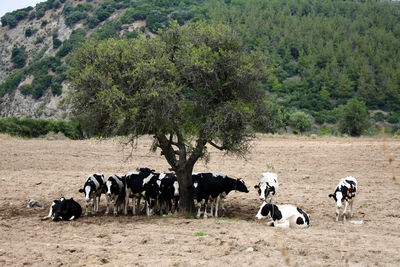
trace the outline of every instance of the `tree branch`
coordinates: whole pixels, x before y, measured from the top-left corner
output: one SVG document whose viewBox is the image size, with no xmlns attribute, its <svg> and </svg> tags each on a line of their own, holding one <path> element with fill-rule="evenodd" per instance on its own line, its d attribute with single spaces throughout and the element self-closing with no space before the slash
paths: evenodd
<svg viewBox="0 0 400 267">
<path fill-rule="evenodd" d="M 226 146 L 220 146 L 216 144 L 212 141 L 208 141 L 209 144 L 214 147 L 217 148 L 217 149 L 222 151 L 223 150 L 227 149 Z"/>
</svg>

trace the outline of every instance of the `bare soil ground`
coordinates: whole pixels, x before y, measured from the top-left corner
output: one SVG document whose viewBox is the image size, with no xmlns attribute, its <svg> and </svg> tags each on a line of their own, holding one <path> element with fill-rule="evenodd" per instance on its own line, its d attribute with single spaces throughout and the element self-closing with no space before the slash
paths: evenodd
<svg viewBox="0 0 400 267">
<path fill-rule="evenodd" d="M 222 172 L 231 177 L 244 179 L 250 190 L 248 194 L 231 191 L 226 200 L 226 212 L 222 218 L 197 219 L 169 216 L 105 216 L 105 197 L 101 199 L 100 212 L 97 216 L 85 216 L 73 222 L 63 222 L 41 221 L 41 217 L 47 215 L 49 203 L 62 196 L 75 198 L 83 207 L 83 197 L 78 191 L 90 173 L 102 172 L 107 177 L 114 173 L 126 173 L 140 166 L 149 166 L 160 172 L 169 170 L 166 161 L 157 153 L 150 152 L 151 138 L 141 138 L 130 160 L 125 160 L 129 152 L 116 140 L 99 141 L 93 140 L 78 141 L 33 139 L 29 140 L 2 136 L 0 138 L 0 266 L 101 266 L 285 266 L 400 266 L 400 139 L 366 138 L 324 138 L 259 136 L 253 143 L 253 149 L 246 159 L 235 158 L 210 149 L 210 163 L 199 162 L 194 170 L 198 172 Z M 281 187 L 275 202 L 282 204 L 296 204 L 311 215 L 311 227 L 304 229 L 279 229 L 266 226 L 266 221 L 253 220 L 260 204 L 254 187 L 262 171 L 276 171 Z M 335 222 L 334 202 L 328 196 L 334 189 L 340 178 L 351 175 L 355 176 L 360 184 L 355 205 L 355 215 L 352 220 L 364 222 L 360 225 L 349 223 Z M 46 209 L 30 209 L 25 206 L 30 197 L 46 204 Z"/>
</svg>

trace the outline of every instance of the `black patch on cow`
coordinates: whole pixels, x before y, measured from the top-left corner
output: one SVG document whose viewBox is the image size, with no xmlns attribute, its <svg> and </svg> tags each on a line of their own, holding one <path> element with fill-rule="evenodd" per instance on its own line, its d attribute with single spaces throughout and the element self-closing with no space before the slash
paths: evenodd
<svg viewBox="0 0 400 267">
<path fill-rule="evenodd" d="M 310 222 L 309 217 L 303 210 L 297 207 L 297 211 L 303 215 L 306 221 L 306 223 L 308 226 Z M 299 220 L 299 218 L 303 221 L 303 223 L 301 223 L 302 225 L 304 222 L 302 218 L 299 217 L 297 220 L 298 221 L 295 223 L 300 224 L 298 223 L 297 223 Z"/>
<path fill-rule="evenodd" d="M 269 214 L 270 214 L 273 220 L 278 220 L 282 219 L 282 214 L 278 207 L 277 206 L 273 204 L 268 203 L 262 208 L 261 213 L 261 215 L 266 216 Z"/>
<path fill-rule="evenodd" d="M 299 217 L 298 217 L 296 221 L 296 224 L 300 225 L 304 224 L 304 222 L 303 218 Z"/>
</svg>

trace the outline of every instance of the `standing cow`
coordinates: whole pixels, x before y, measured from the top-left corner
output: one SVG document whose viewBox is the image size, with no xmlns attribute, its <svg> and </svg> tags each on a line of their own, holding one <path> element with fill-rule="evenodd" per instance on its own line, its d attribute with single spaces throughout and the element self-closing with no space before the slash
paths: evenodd
<svg viewBox="0 0 400 267">
<path fill-rule="evenodd" d="M 179 196 L 179 184 L 176 175 L 172 173 L 160 173 L 159 178 L 160 182 L 161 180 L 160 187 L 160 194 L 159 198 L 160 206 L 160 214 L 162 215 L 165 210 L 168 215 L 171 212 L 176 212 L 178 208 Z M 174 203 L 174 208 L 172 208 L 172 200 Z"/>
<path fill-rule="evenodd" d="M 343 212 L 343 221 L 346 221 L 346 217 L 347 209 L 350 203 L 351 212 L 350 210 L 350 217 L 353 217 L 353 205 L 354 199 L 356 195 L 357 189 L 357 181 L 355 177 L 349 176 L 350 177 L 342 178 L 336 188 L 334 193 L 329 195 L 329 197 L 335 200 L 336 216 L 336 221 L 340 220 L 339 219 L 340 211 L 342 207 L 342 202 L 344 202 L 345 206 Z"/>
<path fill-rule="evenodd" d="M 266 173 L 261 173 L 260 180 L 259 184 L 254 186 L 258 190 L 259 198 L 260 200 L 265 201 L 269 203 L 272 203 L 273 198 L 278 191 L 279 187 L 279 184 L 276 173 L 264 172 Z M 267 199 L 270 194 L 270 198 L 268 201 Z"/>
<path fill-rule="evenodd" d="M 94 213 L 98 212 L 99 208 L 100 198 L 105 189 L 105 185 L 104 176 L 105 175 L 96 173 L 91 175 L 90 175 L 86 181 L 82 189 L 79 189 L 79 192 L 84 193 L 84 198 L 86 206 L 85 216 L 86 215 L 90 212 L 89 208 L 90 200 L 93 200 L 93 207 L 92 212 Z"/>
<path fill-rule="evenodd" d="M 111 201 L 113 202 L 114 206 L 114 212 L 113 210 L 114 215 L 117 215 L 119 211 L 120 212 L 122 211 L 122 207 L 124 203 L 125 199 L 125 178 L 126 177 L 117 175 L 113 174 L 115 175 L 110 176 L 107 181 L 106 183 L 105 192 L 107 201 L 107 205 L 106 214 L 110 213 L 109 212 L 109 208 Z"/>
</svg>

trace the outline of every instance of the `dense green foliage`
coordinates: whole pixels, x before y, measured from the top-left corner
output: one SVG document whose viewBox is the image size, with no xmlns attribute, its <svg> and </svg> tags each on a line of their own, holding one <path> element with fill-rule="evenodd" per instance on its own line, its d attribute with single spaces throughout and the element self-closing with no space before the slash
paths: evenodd
<svg viewBox="0 0 400 267">
<path fill-rule="evenodd" d="M 214 0 L 209 2 L 208 15 L 211 20 L 227 24 L 239 32 L 248 47 L 260 50 L 269 55 L 274 74 L 269 81 L 268 90 L 282 98 L 282 104 L 307 110 L 314 115 L 322 112 L 326 114 L 339 104 L 344 104 L 349 99 L 355 96 L 366 102 L 369 109 L 400 110 L 400 85 L 399 81 L 400 57 L 400 17 L 398 5 L 386 3 L 342 1 L 312 0 L 280 1 L 281 0 L 263 1 L 259 0 L 249 1 L 245 0 L 225 1 Z"/>
<path fill-rule="evenodd" d="M 312 120 L 307 114 L 302 111 L 297 111 L 293 113 L 292 113 L 289 118 L 289 125 L 301 133 L 311 129 L 312 125 Z"/>
<path fill-rule="evenodd" d="M 343 115 L 339 123 L 340 129 L 342 133 L 346 133 L 352 136 L 360 136 L 363 132 L 363 131 L 367 129 L 369 123 L 368 120 L 368 112 L 365 103 L 354 98 L 355 99 L 350 99 L 347 103 L 343 108 Z"/>
<path fill-rule="evenodd" d="M 71 139 L 79 139 L 83 138 L 83 134 L 79 131 L 77 126 L 74 122 L 61 120 L 51 121 L 52 120 L 34 119 L 27 118 L 23 119 L 19 119 L 12 117 L 0 119 L 0 133 L 4 133 L 16 136 L 26 137 L 30 138 L 45 135 L 50 132 L 54 132 L 56 133 L 61 132 L 67 137 Z"/>
<path fill-rule="evenodd" d="M 16 45 L 14 45 L 12 49 L 11 57 L 11 61 L 12 61 L 15 68 L 21 68 L 25 66 L 27 57 L 26 51 L 24 46 L 19 47 Z"/>
</svg>

